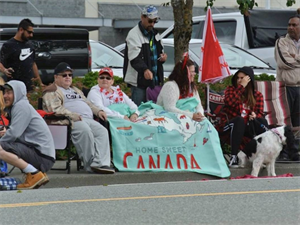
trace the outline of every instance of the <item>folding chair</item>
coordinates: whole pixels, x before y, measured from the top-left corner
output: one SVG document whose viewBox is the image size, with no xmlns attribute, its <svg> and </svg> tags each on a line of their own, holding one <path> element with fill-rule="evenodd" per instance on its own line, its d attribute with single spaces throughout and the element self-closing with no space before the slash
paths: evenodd
<svg viewBox="0 0 300 225">
<path fill-rule="evenodd" d="M 287 125 L 291 126 L 294 133 L 295 139 L 300 140 L 300 127 L 293 127 L 292 125 L 289 107 L 287 98 L 286 87 L 283 82 L 273 81 L 257 81 L 255 83 L 257 90 L 263 94 L 264 98 L 264 111 L 271 112 L 266 116 L 267 122 L 268 120 L 269 127 L 275 127 L 280 126 Z"/>
<path fill-rule="evenodd" d="M 229 122 L 229 120 L 227 114 L 222 111 L 222 110 L 224 106 L 224 90 L 218 92 L 211 89 L 210 88 L 208 97 L 209 99 L 209 104 L 210 112 L 205 112 L 206 117 L 207 117 L 214 126 L 216 126 L 220 123 L 221 119 L 221 117 L 225 116 Z M 219 131 L 220 142 L 223 153 L 225 159 L 229 164 L 229 152 L 225 151 L 225 144 L 230 144 L 230 136 L 226 133 L 220 133 Z M 207 90 L 205 90 L 205 93 L 207 93 Z M 206 104 L 205 108 L 207 108 Z M 207 104 L 207 100 L 206 103 Z"/>
<path fill-rule="evenodd" d="M 72 156 L 71 151 L 71 145 L 72 147 L 71 138 L 71 121 L 69 117 L 67 116 L 62 115 L 58 115 L 52 114 L 54 115 L 45 115 L 44 118 L 49 128 L 53 138 L 56 151 L 61 150 L 66 150 L 67 152 L 67 156 L 66 167 L 64 168 L 52 168 L 52 170 L 67 170 L 67 173 L 70 174 L 71 166 L 71 160 L 76 159 L 77 161 L 77 170 L 78 172 L 81 168 L 82 170 L 81 161 L 77 154 L 76 154 Z M 51 123 L 55 121 L 59 121 L 62 120 L 67 120 L 69 125 L 65 125 L 53 124 Z M 42 107 L 42 98 L 38 98 L 38 108 L 41 109 Z"/>
</svg>

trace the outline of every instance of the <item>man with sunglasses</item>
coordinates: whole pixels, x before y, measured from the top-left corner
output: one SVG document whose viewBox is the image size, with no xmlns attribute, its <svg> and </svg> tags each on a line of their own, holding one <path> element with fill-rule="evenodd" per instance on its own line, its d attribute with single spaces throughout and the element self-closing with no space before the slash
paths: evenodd
<svg viewBox="0 0 300 225">
<path fill-rule="evenodd" d="M 103 120 L 107 118 L 106 113 L 101 109 L 92 104 L 89 100 L 87 100 L 82 91 L 72 85 L 72 78 L 73 76 L 71 67 L 67 63 L 63 62 L 56 66 L 54 73 L 54 83 L 45 88 L 43 95 L 43 109 L 48 112 L 53 112 L 60 115 L 65 115 L 71 118 L 72 124 L 71 138 L 74 145 L 80 158 L 83 162 L 85 170 L 88 172 L 93 172 L 103 174 L 113 174 L 115 171 L 110 166 L 111 159 L 110 154 L 109 138 L 107 129 L 98 122 L 93 119 L 93 114 Z"/>
<path fill-rule="evenodd" d="M 139 106 L 143 102 L 147 102 L 146 95 L 146 91 L 147 87 L 162 86 L 164 81 L 163 63 L 167 60 L 167 54 L 164 53 L 163 46 L 161 42 L 161 38 L 158 32 L 153 25 L 159 21 L 158 10 L 152 5 L 147 5 L 142 11 L 141 16 L 141 20 L 138 25 L 131 29 L 128 34 L 125 42 L 126 44 L 124 58 L 124 64 L 123 68 L 124 80 L 131 88 L 131 99 Z"/>
<path fill-rule="evenodd" d="M 7 81 L 12 80 L 19 80 L 23 82 L 26 86 L 27 91 L 31 91 L 33 88 L 32 78 L 36 78 L 39 83 L 43 85 L 40 78 L 37 66 L 35 62 L 35 51 L 33 46 L 30 42 L 29 39 L 33 37 L 34 32 L 33 28 L 34 24 L 32 23 L 30 19 L 24 19 L 19 23 L 17 32 L 14 37 L 10 39 L 2 46 L 0 54 L 0 71 L 4 74 Z"/>
</svg>

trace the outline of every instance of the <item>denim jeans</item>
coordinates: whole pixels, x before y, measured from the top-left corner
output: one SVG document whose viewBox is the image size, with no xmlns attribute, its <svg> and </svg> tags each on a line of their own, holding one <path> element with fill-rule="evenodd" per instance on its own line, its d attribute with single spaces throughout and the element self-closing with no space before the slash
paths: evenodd
<svg viewBox="0 0 300 225">
<path fill-rule="evenodd" d="M 146 98 L 146 89 L 139 88 L 137 87 L 131 86 L 131 98 L 136 105 L 139 106 L 142 102 L 146 102 L 147 101 Z"/>
</svg>

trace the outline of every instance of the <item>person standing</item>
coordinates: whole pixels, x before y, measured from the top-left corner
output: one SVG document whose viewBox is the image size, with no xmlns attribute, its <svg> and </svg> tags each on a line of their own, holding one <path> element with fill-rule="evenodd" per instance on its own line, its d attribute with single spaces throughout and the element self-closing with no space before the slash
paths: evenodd
<svg viewBox="0 0 300 225">
<path fill-rule="evenodd" d="M 50 131 L 45 121 L 30 104 L 26 96 L 26 88 L 23 82 L 14 80 L 8 82 L 0 87 L 4 94 L 5 109 L 7 112 L 10 119 L 8 128 L 4 126 L 0 133 L 0 159 L 22 170 L 26 175 L 26 179 L 24 183 L 17 185 L 17 189 L 30 189 L 37 188 L 47 183 L 49 179 L 45 172 L 51 169 L 55 161 L 55 148 L 53 139 Z"/>
<path fill-rule="evenodd" d="M 164 81 L 163 64 L 167 59 L 167 55 L 164 51 L 160 36 L 158 32 L 153 25 L 159 21 L 158 10 L 152 5 L 146 5 L 142 11 L 141 20 L 135 27 L 130 30 L 126 38 L 126 44 L 124 58 L 124 64 L 123 68 L 124 80 L 131 88 L 131 97 L 134 103 L 139 106 L 142 102 L 146 102 L 146 87 L 153 87 L 157 85 L 162 85 Z"/>
<path fill-rule="evenodd" d="M 291 118 L 293 127 L 300 127 L 300 14 L 290 17 L 288 24 L 287 33 L 284 37 L 280 37 L 276 42 L 275 47 L 275 58 L 277 65 L 277 72 L 276 81 L 282 81 L 286 84 L 287 96 L 288 101 L 290 110 Z M 281 153 L 279 160 L 289 160 L 298 161 L 299 159 L 298 149 L 299 145 L 299 140 L 295 142 L 295 147 L 292 149 L 284 149 Z"/>
<path fill-rule="evenodd" d="M 10 39 L 2 46 L 0 54 L 0 71 L 7 77 L 7 81 L 14 80 L 19 80 L 23 82 L 26 86 L 27 91 L 33 90 L 33 84 L 32 79 L 36 78 L 39 83 L 43 85 L 41 81 L 36 63 L 34 62 L 35 58 L 35 51 L 33 45 L 28 40 L 33 37 L 34 32 L 33 28 L 34 24 L 32 23 L 30 19 L 24 19 L 19 23 L 17 32 L 14 37 Z"/>
</svg>

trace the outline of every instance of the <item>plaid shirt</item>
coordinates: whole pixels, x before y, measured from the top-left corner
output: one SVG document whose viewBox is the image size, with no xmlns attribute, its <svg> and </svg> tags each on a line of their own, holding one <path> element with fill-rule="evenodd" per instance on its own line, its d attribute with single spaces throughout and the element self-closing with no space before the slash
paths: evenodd
<svg viewBox="0 0 300 225">
<path fill-rule="evenodd" d="M 225 105 L 223 109 L 223 112 L 227 114 L 229 120 L 236 117 L 241 115 L 243 108 L 243 103 L 240 99 L 240 98 L 245 90 L 245 89 L 242 85 L 238 85 L 237 89 L 233 86 L 230 86 L 226 88 L 224 101 Z M 253 110 L 252 111 L 256 114 L 257 118 L 259 118 L 263 117 L 263 116 L 264 105 L 263 96 L 260 92 L 255 90 L 254 93 L 254 97 L 256 101 L 256 103 Z M 223 127 L 227 124 L 227 119 L 225 115 L 221 117 L 221 121 L 220 122 L 217 126 L 217 130 L 219 131 L 223 131 Z"/>
</svg>

